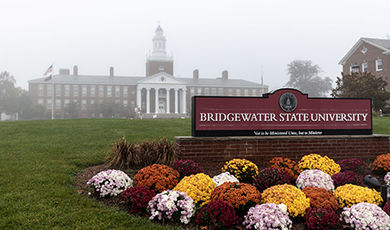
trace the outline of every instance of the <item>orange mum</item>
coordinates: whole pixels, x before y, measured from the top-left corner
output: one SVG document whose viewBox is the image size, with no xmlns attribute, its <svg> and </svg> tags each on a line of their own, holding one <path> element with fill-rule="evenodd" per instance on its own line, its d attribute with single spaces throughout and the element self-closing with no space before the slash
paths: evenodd
<svg viewBox="0 0 390 230">
<path fill-rule="evenodd" d="M 165 165 L 153 164 L 142 169 L 138 171 L 134 178 L 134 183 L 138 186 L 146 186 L 157 192 L 161 192 L 165 190 L 171 189 L 178 183 L 180 175 L 177 171 Z"/>
<path fill-rule="evenodd" d="M 388 154 L 383 154 L 376 157 L 375 161 L 373 163 L 373 170 L 378 172 L 379 173 L 385 173 L 389 171 L 390 171 L 390 153 L 386 153 Z"/>
<path fill-rule="evenodd" d="M 333 194 L 333 193 L 323 188 L 321 188 L 309 186 L 310 187 L 305 187 L 302 191 L 305 193 L 306 197 L 310 198 L 310 206 L 314 208 L 331 208 L 335 210 L 339 208 L 336 197 Z"/>
<path fill-rule="evenodd" d="M 283 171 L 284 171 L 291 177 L 295 180 L 298 176 L 301 171 L 298 166 L 298 164 L 294 161 L 288 158 L 277 157 L 272 158 L 270 162 L 270 167 L 277 168 Z"/>
</svg>

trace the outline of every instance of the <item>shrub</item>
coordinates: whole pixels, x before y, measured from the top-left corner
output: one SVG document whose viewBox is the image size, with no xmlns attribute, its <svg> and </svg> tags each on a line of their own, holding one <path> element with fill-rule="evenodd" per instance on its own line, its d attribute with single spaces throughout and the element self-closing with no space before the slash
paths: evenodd
<svg viewBox="0 0 390 230">
<path fill-rule="evenodd" d="M 363 202 L 372 203 L 378 205 L 380 205 L 383 201 L 381 194 L 373 189 L 368 188 L 350 184 L 346 184 L 337 188 L 334 192 L 334 194 L 338 202 L 339 206 L 339 207 L 343 208 L 344 207 L 350 207 L 355 204 Z"/>
<path fill-rule="evenodd" d="M 349 208 L 344 208 L 340 218 L 348 225 L 355 229 L 371 229 L 373 230 L 390 229 L 390 218 L 381 208 L 374 204 L 368 203 L 359 203 L 354 205 Z"/>
<path fill-rule="evenodd" d="M 310 170 L 306 170 L 301 173 L 298 177 L 296 183 L 298 188 L 302 189 L 306 187 L 311 186 L 322 188 L 332 191 L 334 190 L 334 186 L 332 178 L 327 174 L 317 169 L 314 169 Z"/>
<path fill-rule="evenodd" d="M 259 191 L 263 191 L 265 189 L 275 185 L 280 184 L 290 183 L 291 179 L 285 172 L 279 169 L 275 168 L 265 168 L 261 170 L 260 169 L 259 175 L 255 177 L 254 182 L 254 184 Z"/>
<path fill-rule="evenodd" d="M 145 167 L 138 171 L 134 177 L 134 181 L 137 186 L 146 186 L 157 192 L 161 192 L 172 188 L 178 183 L 179 179 L 179 173 L 175 170 L 165 165 L 155 164 Z"/>
<path fill-rule="evenodd" d="M 181 178 L 184 178 L 185 176 L 194 175 L 192 174 L 202 173 L 204 172 L 202 168 L 199 167 L 199 164 L 191 160 L 179 160 L 175 162 L 172 167 L 173 168 L 179 172 Z"/>
<path fill-rule="evenodd" d="M 257 190 L 255 186 L 248 184 L 244 183 L 230 182 L 226 182 L 221 185 L 215 188 L 215 189 L 211 195 L 211 201 L 215 201 L 220 200 L 225 201 L 231 204 L 237 211 L 239 215 L 246 213 L 250 207 L 255 205 L 255 204 L 259 203 L 261 197 L 261 193 Z"/>
<path fill-rule="evenodd" d="M 349 159 L 345 159 L 337 161 L 337 164 L 339 164 L 341 169 L 341 172 L 350 171 L 363 175 L 367 173 L 368 173 L 368 167 L 366 163 L 360 159 L 358 158 L 351 158 Z"/>
<path fill-rule="evenodd" d="M 305 170 L 318 169 L 330 175 L 336 174 L 337 173 L 341 170 L 340 166 L 331 159 L 326 156 L 322 157 L 321 155 L 315 154 L 308 154 L 310 155 L 306 155 L 298 162 L 298 166 L 301 171 Z"/>
<path fill-rule="evenodd" d="M 269 188 L 263 191 L 262 196 L 262 203 L 269 203 L 282 204 L 282 203 L 286 205 L 290 216 L 294 217 L 301 216 L 305 216 L 305 211 L 310 205 L 310 201 L 302 191 L 296 187 L 292 185 L 286 184 L 281 185 L 276 185 Z"/>
<path fill-rule="evenodd" d="M 149 201 L 148 206 L 148 210 L 151 215 L 149 219 L 154 220 L 152 219 L 164 220 L 162 221 L 169 220 L 175 222 L 179 222 L 186 224 L 190 222 L 191 218 L 195 211 L 194 210 L 195 207 L 194 202 L 191 197 L 187 196 L 185 193 L 177 191 L 167 190 L 161 193 L 160 193 L 153 197 L 153 199 Z"/>
<path fill-rule="evenodd" d="M 165 138 L 155 141 L 149 141 L 143 142 L 139 144 L 131 144 L 127 143 L 125 139 L 121 138 L 119 141 L 115 142 L 111 152 L 107 157 L 106 161 L 110 167 L 125 169 L 130 168 L 135 166 L 137 167 L 141 166 L 142 167 L 153 164 L 164 164 L 169 165 L 173 163 L 176 157 L 176 144 L 172 142 Z"/>
<path fill-rule="evenodd" d="M 114 170 L 108 169 L 110 170 L 102 171 L 100 172 L 87 181 L 87 185 L 91 186 L 93 189 L 94 193 L 100 196 L 101 197 L 112 196 L 116 196 L 122 192 L 129 187 L 133 186 L 133 182 L 129 176 L 123 172 L 119 170 Z"/>
<path fill-rule="evenodd" d="M 220 174 L 213 177 L 212 179 L 214 183 L 215 183 L 217 187 L 218 186 L 226 182 L 239 182 L 239 181 L 236 177 L 232 175 L 228 172 L 223 172 L 225 173 L 220 173 Z"/>
<path fill-rule="evenodd" d="M 277 168 L 284 171 L 294 180 L 296 180 L 300 172 L 299 168 L 296 162 L 288 158 L 277 157 L 273 157 L 270 162 L 270 167 L 275 168 Z"/>
<path fill-rule="evenodd" d="M 122 192 L 120 197 L 123 203 L 130 208 L 130 212 L 134 214 L 141 213 L 146 213 L 146 209 L 148 205 L 148 202 L 155 196 L 155 192 L 148 187 L 144 186 L 138 186 L 134 187 L 128 188 L 126 190 Z"/>
<path fill-rule="evenodd" d="M 282 204 L 267 203 L 265 204 L 259 204 L 254 207 L 251 207 L 248 212 L 244 219 L 243 225 L 244 225 L 246 229 L 273 230 L 286 229 L 290 229 L 292 226 L 292 222 L 289 218 L 286 205 Z"/>
<path fill-rule="evenodd" d="M 207 226 L 208 229 L 231 229 L 234 225 L 238 224 L 239 219 L 236 213 L 234 208 L 228 203 L 223 201 L 214 201 L 209 203 L 201 209 L 197 215 L 196 222 L 199 226 Z"/>
<path fill-rule="evenodd" d="M 225 163 L 224 167 L 222 168 L 222 172 L 228 172 L 233 175 L 241 182 L 247 182 L 251 183 L 253 181 L 254 177 L 258 175 L 258 167 L 252 162 L 245 159 L 234 159 L 230 161 Z"/>
<path fill-rule="evenodd" d="M 210 197 L 215 187 L 215 184 L 209 176 L 203 173 L 198 173 L 198 174 L 185 177 L 179 182 L 173 190 L 184 192 L 193 199 L 196 205 L 198 206 L 202 206 L 206 204 L 210 201 Z"/>
<path fill-rule="evenodd" d="M 390 201 L 387 201 L 384 206 L 383 209 L 390 217 Z"/>
<path fill-rule="evenodd" d="M 379 174 L 384 174 L 390 171 L 390 153 L 386 153 L 388 154 L 384 154 L 377 156 L 373 163 L 372 167 L 375 172 Z"/>
<path fill-rule="evenodd" d="M 310 199 L 310 207 L 317 208 L 331 208 L 335 210 L 339 208 L 336 198 L 333 194 L 333 193 L 323 188 L 321 188 L 309 186 L 310 187 L 305 187 L 302 191 L 306 196 L 306 197 Z"/>
<path fill-rule="evenodd" d="M 340 172 L 336 174 L 332 175 L 332 178 L 334 183 L 336 187 L 341 186 L 347 184 L 349 184 L 362 185 L 363 181 L 363 176 L 360 175 L 355 172 L 351 171 L 343 171 L 345 172 Z"/>
<path fill-rule="evenodd" d="M 330 230 L 334 230 L 339 229 L 340 225 L 339 217 L 332 208 L 311 208 L 311 207 L 306 210 L 305 220 L 305 224 L 307 228 L 307 229 Z"/>
</svg>

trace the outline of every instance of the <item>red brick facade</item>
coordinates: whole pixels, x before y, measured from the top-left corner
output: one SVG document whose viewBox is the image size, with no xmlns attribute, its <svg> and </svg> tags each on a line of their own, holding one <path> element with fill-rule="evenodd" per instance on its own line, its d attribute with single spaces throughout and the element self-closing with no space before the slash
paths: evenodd
<svg viewBox="0 0 390 230">
<path fill-rule="evenodd" d="M 348 136 L 300 136 L 278 137 L 180 137 L 176 137 L 178 156 L 179 159 L 189 159 L 199 163 L 203 167 L 221 167 L 225 162 L 234 158 L 244 158 L 254 162 L 260 166 L 265 166 L 274 157 L 286 157 L 298 161 L 302 156 L 312 153 L 316 153 L 327 156 L 335 160 L 358 157 L 368 161 L 373 161 L 377 155 L 390 152 L 389 136 L 385 135 L 374 135 Z"/>
</svg>

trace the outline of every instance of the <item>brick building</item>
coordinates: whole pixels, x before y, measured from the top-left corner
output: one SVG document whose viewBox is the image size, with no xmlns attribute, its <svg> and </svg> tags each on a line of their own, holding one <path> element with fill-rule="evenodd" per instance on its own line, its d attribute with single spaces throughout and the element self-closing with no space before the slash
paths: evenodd
<svg viewBox="0 0 390 230">
<path fill-rule="evenodd" d="M 136 110 L 140 110 L 144 117 L 174 117 L 189 116 L 191 97 L 195 95 L 236 96 L 260 96 L 268 91 L 268 86 L 240 79 L 230 79 L 227 71 L 223 71 L 221 77 L 211 78 L 200 78 L 198 69 L 193 71 L 193 77 L 174 77 L 173 58 L 166 53 L 166 39 L 160 26 L 157 27 L 153 40 L 153 50 L 146 61 L 146 76 L 115 76 L 113 67 L 110 68 L 109 75 L 102 76 L 88 75 L 79 75 L 77 66 L 73 66 L 73 74 L 67 69 L 60 69 L 58 74 L 54 75 L 50 80 L 40 78 L 29 81 L 29 90 L 35 102 L 44 106 L 49 111 L 54 110 L 54 116 L 59 119 L 65 116 L 65 108 L 72 102 L 77 103 L 81 109 L 80 117 L 103 117 L 101 108 L 104 103 L 113 103 L 120 106 L 129 116 Z"/>
<path fill-rule="evenodd" d="M 388 84 L 385 89 L 390 92 L 390 39 L 360 38 L 358 41 L 348 52 L 341 60 L 339 64 L 343 66 L 343 73 L 348 74 L 352 73 L 369 72 L 376 76 L 384 79 Z"/>
</svg>

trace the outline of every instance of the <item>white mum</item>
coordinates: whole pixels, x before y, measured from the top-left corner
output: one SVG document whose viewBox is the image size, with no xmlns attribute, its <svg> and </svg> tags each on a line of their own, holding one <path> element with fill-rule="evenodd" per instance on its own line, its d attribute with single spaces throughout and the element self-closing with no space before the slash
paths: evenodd
<svg viewBox="0 0 390 230">
<path fill-rule="evenodd" d="M 322 188 L 332 191 L 335 189 L 334 184 L 332 179 L 331 176 L 318 169 L 313 169 L 311 170 L 306 170 L 301 173 L 300 174 L 297 179 L 296 182 L 298 189 L 302 189 L 306 187 L 311 186 Z"/>
<path fill-rule="evenodd" d="M 213 181 L 216 185 L 217 186 L 221 185 L 226 182 L 239 182 L 239 181 L 233 174 L 232 176 L 229 172 L 226 172 L 222 173 L 213 177 L 212 179 Z"/>
<path fill-rule="evenodd" d="M 86 184 L 94 188 L 95 192 L 97 192 L 98 193 L 100 197 L 111 196 L 116 196 L 128 188 L 133 186 L 133 181 L 127 174 L 122 171 L 118 170 L 113 170 L 109 169 L 111 170 L 102 171 L 97 174 L 90 179 Z"/>
</svg>

